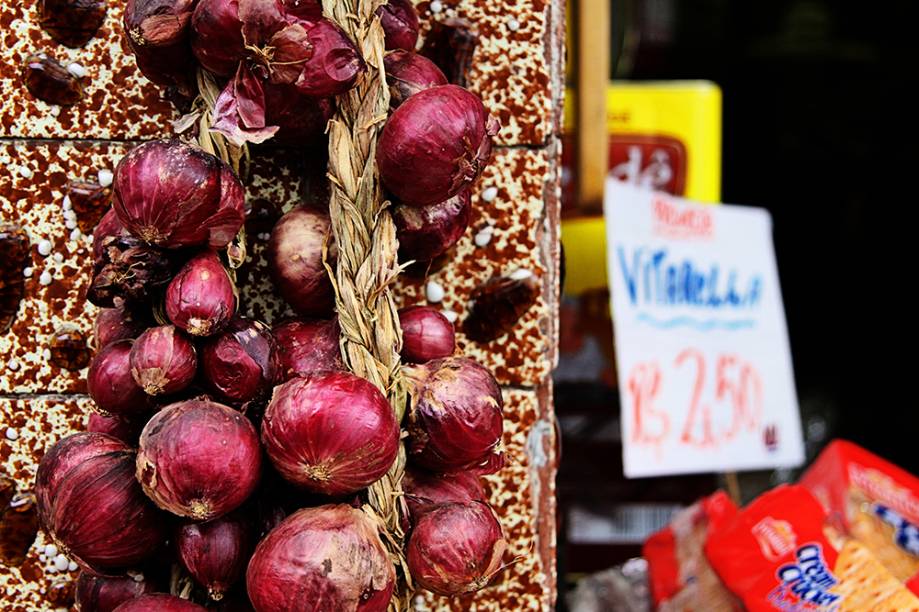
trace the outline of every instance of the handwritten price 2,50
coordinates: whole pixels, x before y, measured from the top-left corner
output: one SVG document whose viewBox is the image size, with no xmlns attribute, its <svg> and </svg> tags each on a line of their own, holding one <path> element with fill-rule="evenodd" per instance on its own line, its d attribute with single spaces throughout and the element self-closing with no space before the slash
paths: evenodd
<svg viewBox="0 0 919 612">
<path fill-rule="evenodd" d="M 658 403 L 663 385 L 668 384 L 658 361 L 639 363 L 632 368 L 627 381 L 631 404 L 628 408 L 632 414 L 632 442 L 638 444 L 657 445 L 665 442 L 672 433 L 679 435 L 680 443 L 701 448 L 713 448 L 730 441 L 743 431 L 759 431 L 763 412 L 763 394 L 761 378 L 753 365 L 732 354 L 720 354 L 709 362 L 701 351 L 688 347 L 676 356 L 668 373 L 668 378 L 684 371 L 688 372 L 693 381 L 687 397 L 688 410 L 679 410 L 680 406 L 660 407 Z M 685 417 L 682 423 L 678 422 L 678 415 L 684 413 Z M 728 416 L 721 411 L 730 411 Z"/>
</svg>

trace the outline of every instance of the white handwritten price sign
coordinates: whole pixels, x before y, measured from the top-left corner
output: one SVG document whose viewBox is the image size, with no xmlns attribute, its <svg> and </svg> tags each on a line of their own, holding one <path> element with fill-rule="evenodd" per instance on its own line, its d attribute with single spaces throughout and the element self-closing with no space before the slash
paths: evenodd
<svg viewBox="0 0 919 612">
<path fill-rule="evenodd" d="M 786 325 L 772 239 L 771 216 L 763 209 L 732 206 L 707 206 L 608 180 L 605 199 L 609 271 L 621 399 L 624 470 L 627 477 L 798 466 L 803 462 L 803 442 Z"/>
</svg>

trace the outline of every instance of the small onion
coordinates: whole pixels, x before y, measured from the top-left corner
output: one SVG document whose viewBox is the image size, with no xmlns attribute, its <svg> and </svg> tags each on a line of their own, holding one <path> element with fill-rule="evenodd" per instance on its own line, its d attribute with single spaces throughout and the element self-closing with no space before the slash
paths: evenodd
<svg viewBox="0 0 919 612">
<path fill-rule="evenodd" d="M 397 456 L 399 443 L 399 427 L 389 403 L 373 384 L 348 372 L 321 372 L 294 379 L 276 388 L 273 397 L 266 410 L 261 429 L 261 437 L 267 453 L 277 471 L 287 480 L 311 491 L 328 495 L 342 495 L 356 492 L 376 481 L 386 473 Z"/>
<path fill-rule="evenodd" d="M 411 96 L 419 92 L 432 87 L 449 84 L 442 71 L 430 60 L 413 52 L 399 50 L 388 53 L 384 58 L 385 71 L 391 94 L 390 103 L 391 108 L 395 108 Z"/>
<path fill-rule="evenodd" d="M 127 601 L 116 608 L 114 612 L 207 612 L 205 608 L 189 601 L 172 595 L 164 594 L 147 594 Z"/>
<path fill-rule="evenodd" d="M 305 95 L 317 97 L 328 97 L 341 94 L 351 89 L 359 76 L 367 68 L 353 42 L 340 28 L 327 19 L 320 19 L 307 28 L 309 44 L 312 48 L 312 57 L 302 65 L 302 70 L 294 84 Z"/>
<path fill-rule="evenodd" d="M 311 209 L 297 208 L 284 215 L 275 226 L 270 237 L 267 254 L 269 270 L 280 294 L 297 313 L 305 316 L 325 318 L 332 313 L 334 306 L 334 290 L 322 259 L 323 247 L 330 238 L 330 219 L 327 213 Z M 330 244 L 329 249 L 334 252 Z"/>
<path fill-rule="evenodd" d="M 454 596 L 479 590 L 487 585 L 489 581 L 502 567 L 502 559 L 507 546 L 501 527 L 489 505 L 479 502 L 441 504 L 427 511 L 417 520 L 406 549 L 408 567 L 413 578 L 421 587 L 441 595 Z"/>
<path fill-rule="evenodd" d="M 137 383 L 147 394 L 152 396 L 176 393 L 188 387 L 194 379 L 197 367 L 197 358 L 194 345 L 173 326 L 162 326 L 148 329 L 135 341 L 130 355 L 131 373 Z"/>
<path fill-rule="evenodd" d="M 190 21 L 196 0 L 128 0 L 125 7 L 124 20 L 124 29 L 128 43 L 142 73 L 153 82 L 164 87 L 176 87 L 185 95 L 191 94 L 194 75 L 194 59 L 190 45 Z"/>
<path fill-rule="evenodd" d="M 408 430 L 409 457 L 417 464 L 432 471 L 451 472 L 489 465 L 498 452 L 503 430 L 502 410 L 503 400 L 499 386 L 488 370 L 471 359 L 459 357 L 452 357 L 405 369 L 406 375 L 414 384 Z"/>
<path fill-rule="evenodd" d="M 166 536 L 164 519 L 146 497 L 134 477 L 134 451 L 122 442 L 105 434 L 83 432 L 71 435 L 54 445 L 43 457 L 38 469 L 35 488 L 41 522 L 52 538 L 66 549 L 69 556 L 84 566 L 103 572 L 128 567 L 143 561 L 155 553 Z"/>
<path fill-rule="evenodd" d="M 133 344 L 133 340 L 122 340 L 110 344 L 100 351 L 93 359 L 89 368 L 86 381 L 89 395 L 93 400 L 98 411 L 105 416 L 114 416 L 126 419 L 137 418 L 150 410 L 149 397 L 133 378 L 130 360 Z"/>
<path fill-rule="evenodd" d="M 356 610 L 360 612 L 381 612 L 387 609 L 395 584 L 395 569 L 379 536 L 377 524 L 362 511 L 347 505 L 329 505 L 302 509 L 286 519 L 260 542 L 248 566 L 246 580 L 249 597 L 257 612 L 274 612 L 300 610 Z"/>
<path fill-rule="evenodd" d="M 442 202 L 419 207 L 399 204 L 393 208 L 393 219 L 397 229 L 400 256 L 401 260 L 429 261 L 441 256 L 457 243 L 466 231 L 470 221 L 472 208 L 469 190 L 465 190 Z"/>
<path fill-rule="evenodd" d="M 166 312 L 171 322 L 193 336 L 209 336 L 220 331 L 235 314 L 236 306 L 236 293 L 234 285 L 217 254 L 209 251 L 198 255 L 188 261 L 168 286 L 166 294 L 165 305 Z"/>
<path fill-rule="evenodd" d="M 399 310 L 399 318 L 403 336 L 403 346 L 401 354 L 403 360 L 412 363 L 422 363 L 451 356 L 455 350 L 455 332 L 452 324 L 440 310 L 426 306 L 414 306 Z"/>
<path fill-rule="evenodd" d="M 161 508 L 178 515 L 198 520 L 209 520 L 222 516 L 240 506 L 252 493 L 258 484 L 261 468 L 261 453 L 256 430 L 246 417 L 231 408 L 209 401 L 191 400 L 170 405 L 158 412 L 146 425 L 141 435 L 136 464 L 136 476 L 148 496 Z"/>
<path fill-rule="evenodd" d="M 144 331 L 144 325 L 140 322 L 135 314 L 124 308 L 102 308 L 97 315 L 93 327 L 93 347 L 98 351 L 117 341 L 127 339 L 134 339 Z"/>
<path fill-rule="evenodd" d="M 227 592 L 242 576 L 251 553 L 253 542 L 251 527 L 241 516 L 231 515 L 203 523 L 189 523 L 181 527 L 176 538 L 176 546 L 181 562 L 198 583 L 206 588 L 211 599 L 221 601 Z"/>
<path fill-rule="evenodd" d="M 137 442 L 143 423 L 139 421 L 133 422 L 114 417 L 110 417 L 104 416 L 96 412 L 92 412 L 89 416 L 86 431 L 100 433 L 109 435 L 131 446 L 135 446 Z"/>
<path fill-rule="evenodd" d="M 132 235 L 148 243 L 167 248 L 207 245 L 215 249 L 226 247 L 244 223 L 244 189 L 232 170 L 216 157 L 199 148 L 173 141 L 150 141 L 133 149 L 122 159 L 115 170 L 113 206 L 120 220 Z"/>
<path fill-rule="evenodd" d="M 381 178 L 386 187 L 403 203 L 418 206 L 432 204 L 446 200 L 472 184 L 479 176 L 491 157 L 492 137 L 497 134 L 499 127 L 495 119 L 488 115 L 480 99 L 463 88 L 453 85 L 445 85 L 424 90 L 412 96 L 393 112 L 382 132 L 376 157 Z"/>
<path fill-rule="evenodd" d="M 278 353 L 274 339 L 269 329 L 262 322 L 241 318 L 237 318 L 232 321 L 224 332 L 210 339 L 201 349 L 202 369 L 204 377 L 209 384 L 221 397 L 234 404 L 241 404 L 261 398 L 266 395 L 274 383 L 278 373 Z"/>
<path fill-rule="evenodd" d="M 402 484 L 412 519 L 417 520 L 424 511 L 434 505 L 452 502 L 463 502 L 482 501 L 486 500 L 485 492 L 480 479 L 475 473 L 466 471 L 449 474 L 433 474 L 418 470 L 406 470 Z"/>
<path fill-rule="evenodd" d="M 127 231 L 112 207 L 103 216 L 95 227 L 92 233 L 93 239 L 93 262 L 99 262 L 103 257 L 103 250 L 105 247 L 105 239 L 111 237 L 115 237 L 127 235 Z"/>
<path fill-rule="evenodd" d="M 117 577 L 95 576 L 83 571 L 76 582 L 75 595 L 77 609 L 83 612 L 112 612 L 121 604 L 127 601 L 152 592 L 156 589 L 155 585 L 141 576 L 139 581 L 132 576 Z"/>
<path fill-rule="evenodd" d="M 279 382 L 285 382 L 297 376 L 325 370 L 340 370 L 344 369 L 339 340 L 340 330 L 337 318 L 330 320 L 289 320 L 274 327 L 273 334 L 278 345 L 279 368 Z"/>
<path fill-rule="evenodd" d="M 418 15 L 411 0 L 390 0 L 379 7 L 375 13 L 379 16 L 384 32 L 386 50 L 398 49 L 413 51 L 417 43 L 419 32 L 419 20 Z"/>
<path fill-rule="evenodd" d="M 87 292 L 88 301 L 102 307 L 112 307 L 121 303 L 136 306 L 146 305 L 158 297 L 161 288 L 168 284 L 173 275 L 173 265 L 168 253 L 162 249 L 149 245 L 130 235 L 110 236 L 102 239 L 99 258 L 94 262 L 92 283 Z"/>
</svg>

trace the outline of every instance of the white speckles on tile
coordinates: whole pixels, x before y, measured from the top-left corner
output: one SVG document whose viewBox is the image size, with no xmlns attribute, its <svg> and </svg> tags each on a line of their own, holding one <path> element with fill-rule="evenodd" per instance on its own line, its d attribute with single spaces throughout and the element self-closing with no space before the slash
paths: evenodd
<svg viewBox="0 0 919 612">
<path fill-rule="evenodd" d="M 498 192 L 497 187 L 489 186 L 482 191 L 481 198 L 483 202 L 489 203 L 493 201 L 497 198 Z"/>
<path fill-rule="evenodd" d="M 112 171 L 107 169 L 103 169 L 98 171 L 98 183 L 104 188 L 111 186 L 113 182 L 114 176 Z"/>
<path fill-rule="evenodd" d="M 69 238 L 70 240 L 75 242 L 79 240 L 82 236 L 82 232 L 77 228 L 74 228 L 70 234 Z"/>
<path fill-rule="evenodd" d="M 34 269 L 30 266 L 23 268 L 23 276 L 26 278 L 31 278 L 33 275 Z"/>
<path fill-rule="evenodd" d="M 87 71 L 85 67 L 77 62 L 72 62 L 67 67 L 67 71 L 74 76 L 78 78 L 82 78 L 87 75 Z"/>
<path fill-rule="evenodd" d="M 525 280 L 533 276 L 533 271 L 526 269 L 517 269 L 509 274 L 509 278 L 516 281 Z"/>
<path fill-rule="evenodd" d="M 454 323 L 458 320 L 458 313 L 452 310 L 443 310 L 442 313 L 449 322 Z"/>
<path fill-rule="evenodd" d="M 61 107 L 57 105 L 51 105 L 49 112 L 53 117 L 57 117 L 60 115 L 61 111 Z"/>
<path fill-rule="evenodd" d="M 51 254 L 52 248 L 52 244 L 48 239 L 43 239 L 38 243 L 37 248 L 38 253 L 43 256 L 47 256 Z"/>
<path fill-rule="evenodd" d="M 8 440 L 13 441 L 17 440 L 19 437 L 19 432 L 15 429 L 11 427 L 8 427 L 5 432 L 5 435 Z"/>
<path fill-rule="evenodd" d="M 46 286 L 52 284 L 53 280 L 52 276 L 49 271 L 46 270 L 42 272 L 39 278 L 39 283 Z"/>
<path fill-rule="evenodd" d="M 506 24 L 508 29 L 513 32 L 519 30 L 520 26 L 520 22 L 515 18 L 512 17 L 507 20 Z"/>
<path fill-rule="evenodd" d="M 431 303 L 439 303 L 444 299 L 445 291 L 442 285 L 435 281 L 429 281 L 425 287 L 425 293 L 427 301 Z"/>
<path fill-rule="evenodd" d="M 55 544 L 47 544 L 44 548 L 43 553 L 46 557 L 51 558 L 56 557 L 59 551 Z"/>
<path fill-rule="evenodd" d="M 42 355 L 43 359 L 47 361 L 51 359 L 51 353 L 50 349 L 46 348 L 42 351 Z"/>
<path fill-rule="evenodd" d="M 73 230 L 77 227 L 77 223 L 75 219 L 67 219 L 65 223 L 65 227 L 69 230 Z"/>
<path fill-rule="evenodd" d="M 75 562 L 71 561 L 70 561 L 67 569 L 72 572 L 77 570 L 78 566 Z"/>
<path fill-rule="evenodd" d="M 25 166 L 21 166 L 18 170 L 21 177 L 27 179 L 31 179 L 34 175 L 33 171 L 29 168 Z"/>
<path fill-rule="evenodd" d="M 443 11 L 443 3 L 439 0 L 433 0 L 429 6 L 431 13 L 437 14 Z"/>
<path fill-rule="evenodd" d="M 474 237 L 474 242 L 478 247 L 482 247 L 487 246 L 490 242 L 494 233 L 494 229 L 491 225 L 487 225 L 476 233 Z"/>
<path fill-rule="evenodd" d="M 18 362 L 19 361 L 11 360 L 7 363 L 7 368 L 11 371 L 18 371 L 20 367 L 20 366 Z"/>
<path fill-rule="evenodd" d="M 69 196 L 70 195 L 65 195 L 62 202 L 62 207 L 64 211 L 70 211 L 72 208 L 72 202 Z"/>
<path fill-rule="evenodd" d="M 64 259 L 64 258 L 63 254 L 58 252 L 53 255 L 53 260 L 58 263 L 63 263 Z M 68 227 L 68 229 L 74 229 L 69 227 Z"/>
<path fill-rule="evenodd" d="M 57 570 L 62 572 L 67 570 L 69 566 L 70 562 L 66 556 L 62 554 L 58 554 L 54 559 L 54 566 Z"/>
<path fill-rule="evenodd" d="M 63 211 L 63 216 L 65 220 L 76 220 L 76 214 L 73 210 L 69 208 L 65 208 L 64 213 Z"/>
</svg>

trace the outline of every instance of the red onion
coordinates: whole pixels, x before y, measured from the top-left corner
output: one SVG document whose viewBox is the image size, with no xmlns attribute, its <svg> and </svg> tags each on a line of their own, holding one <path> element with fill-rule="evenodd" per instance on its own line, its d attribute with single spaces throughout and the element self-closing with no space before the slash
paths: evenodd
<svg viewBox="0 0 919 612">
<path fill-rule="evenodd" d="M 306 316 L 324 318 L 332 313 L 334 306 L 334 289 L 322 260 L 322 249 L 330 237 L 330 221 L 328 213 L 299 207 L 285 214 L 273 229 L 269 242 L 267 256 L 270 273 L 280 294 L 297 313 Z"/>
<path fill-rule="evenodd" d="M 137 460 L 137 477 L 149 497 L 161 508 L 178 515 L 198 520 L 209 520 L 222 516 L 240 506 L 257 487 L 261 469 L 261 453 L 256 430 L 246 417 L 231 408 L 209 401 L 191 400 L 170 405 L 159 412 L 149 421 L 142 432 Z"/>
<path fill-rule="evenodd" d="M 472 212 L 471 199 L 468 190 L 464 190 L 443 202 L 420 207 L 398 204 L 392 209 L 393 219 L 397 229 L 400 256 L 401 260 L 429 261 L 441 256 L 457 243 L 467 229 Z"/>
<path fill-rule="evenodd" d="M 417 520 L 406 549 L 407 563 L 413 579 L 421 587 L 441 595 L 452 596 L 479 590 L 487 585 L 489 581 L 502 567 L 502 559 L 507 546 L 501 527 L 489 505 L 479 502 L 441 504 L 427 511 Z"/>
<path fill-rule="evenodd" d="M 289 610 L 356 610 L 360 612 L 381 612 L 387 609 L 395 584 L 395 569 L 379 536 L 377 524 L 362 511 L 347 505 L 328 505 L 319 507 L 302 509 L 286 519 L 264 539 L 258 545 L 247 569 L 247 590 L 251 601 L 257 612 L 271 612 Z"/>
<path fill-rule="evenodd" d="M 448 474 L 433 474 L 417 470 L 406 470 L 402 485 L 412 518 L 417 520 L 423 512 L 437 504 L 452 502 L 465 502 L 480 501 L 484 502 L 486 498 L 484 489 L 478 476 L 472 472 L 465 471 Z"/>
<path fill-rule="evenodd" d="M 279 128 L 273 140 L 280 144 L 288 144 L 300 146 L 323 133 L 334 109 L 334 105 L 331 99 L 303 95 L 294 85 L 273 85 L 269 83 L 264 86 L 266 109 L 266 123 Z"/>
<path fill-rule="evenodd" d="M 239 516 L 231 515 L 203 523 L 189 523 L 180 528 L 176 540 L 176 545 L 181 562 L 198 583 L 207 588 L 210 598 L 216 601 L 222 600 L 227 591 L 242 577 L 253 545 L 250 525 Z"/>
<path fill-rule="evenodd" d="M 52 538 L 64 548 L 69 556 L 83 565 L 98 571 L 114 570 L 134 565 L 153 555 L 166 537 L 164 519 L 145 496 L 134 478 L 134 451 L 122 442 L 104 434 L 83 432 L 71 435 L 54 445 L 41 460 L 37 474 L 35 490 L 41 522 Z"/>
<path fill-rule="evenodd" d="M 279 366 L 279 382 L 285 382 L 297 376 L 325 370 L 344 370 L 339 341 L 340 329 L 337 318 L 331 320 L 291 320 L 275 326 L 273 333 L 278 346 Z"/>
<path fill-rule="evenodd" d="M 111 612 L 124 602 L 149 593 L 155 590 L 155 585 L 138 574 L 136 580 L 134 576 L 112 577 L 95 576 L 82 571 L 76 583 L 76 607 L 82 612 Z"/>
<path fill-rule="evenodd" d="M 175 141 L 152 141 L 136 147 L 121 160 L 115 171 L 113 206 L 120 220 L 132 235 L 148 243 L 168 248 L 207 245 L 214 249 L 224 248 L 234 238 L 244 222 L 244 188 L 230 168 L 216 157 L 198 148 Z"/>
<path fill-rule="evenodd" d="M 135 314 L 123 308 L 104 308 L 99 311 L 93 324 L 93 346 L 96 351 L 100 350 L 112 343 L 120 340 L 136 338 L 144 330 L 144 326 L 138 319 Z"/>
<path fill-rule="evenodd" d="M 97 263 L 103 256 L 103 251 L 105 244 L 105 239 L 109 237 L 116 237 L 126 235 L 127 231 L 119 219 L 113 208 L 110 208 L 103 216 L 95 227 L 92 233 L 93 239 L 93 261 Z"/>
<path fill-rule="evenodd" d="M 210 251 L 198 255 L 187 262 L 170 284 L 166 292 L 165 309 L 171 322 L 193 336 L 208 336 L 218 332 L 232 319 L 236 309 L 236 291 L 233 283 L 216 253 Z"/>
<path fill-rule="evenodd" d="M 133 378 L 130 360 L 133 344 L 133 340 L 121 340 L 110 344 L 103 349 L 92 359 L 86 379 L 88 392 L 95 403 L 97 411 L 106 416 L 114 416 L 126 419 L 136 418 L 150 411 L 149 397 Z"/>
<path fill-rule="evenodd" d="M 417 43 L 419 31 L 419 22 L 418 15 L 411 0 L 390 0 L 385 4 L 381 5 L 375 13 L 379 16 L 384 32 L 386 50 L 398 49 L 413 51 Z"/>
<path fill-rule="evenodd" d="M 149 245 L 130 235 L 104 237 L 100 244 L 100 257 L 94 262 L 92 283 L 86 295 L 89 301 L 100 307 L 111 307 L 121 303 L 136 305 L 146 305 L 159 295 L 160 288 L 164 286 L 171 280 L 174 271 L 171 259 L 166 251 Z"/>
<path fill-rule="evenodd" d="M 177 87 L 183 94 L 190 95 L 193 91 L 195 65 L 190 45 L 189 26 L 195 0 L 128 0 L 125 8 L 124 29 L 128 43 L 142 73 L 151 81 L 164 87 Z"/>
<path fill-rule="evenodd" d="M 487 369 L 468 358 L 454 357 L 435 361 L 412 368 L 405 368 L 405 374 L 415 385 L 412 395 L 412 406 L 409 418 L 409 457 L 420 466 L 435 471 L 451 472 L 476 467 L 486 463 L 497 453 L 503 430 L 502 412 L 503 400 L 497 382 Z"/>
<path fill-rule="evenodd" d="M 124 602 L 115 609 L 115 612 L 206 612 L 206 608 L 181 598 L 166 594 L 147 594 L 140 597 Z"/>
<path fill-rule="evenodd" d="M 264 397 L 274 384 L 278 370 L 278 354 L 275 342 L 268 327 L 259 321 L 237 318 L 232 321 L 224 332 L 208 341 L 202 349 L 202 368 L 204 377 L 210 385 L 220 396 L 234 404 L 241 404 Z"/>
<path fill-rule="evenodd" d="M 391 108 L 395 108 L 411 96 L 419 92 L 432 87 L 449 84 L 446 77 L 434 63 L 424 57 L 408 51 L 397 50 L 389 53 L 384 58 L 385 71 L 391 94 L 390 103 Z"/>
<path fill-rule="evenodd" d="M 451 356 L 455 350 L 455 333 L 452 323 L 437 309 L 426 306 L 415 306 L 402 309 L 398 312 L 403 336 L 403 346 L 401 354 L 403 360 L 412 363 L 422 363 Z"/>
<path fill-rule="evenodd" d="M 492 139 L 500 129 L 494 118 L 489 117 L 480 99 L 463 88 L 453 85 L 444 85 L 424 90 L 412 96 L 393 112 L 381 135 L 377 152 L 377 161 L 381 178 L 386 187 L 405 204 L 420 206 L 444 201 L 471 185 L 478 177 L 491 157 Z"/>
<path fill-rule="evenodd" d="M 305 22 L 300 23 L 307 27 L 308 43 L 313 49 L 311 58 L 302 65 L 302 70 L 294 83 L 303 94 L 319 97 L 327 97 L 339 95 L 351 89 L 359 76 L 366 67 L 357 49 L 347 35 L 328 19 L 321 19 L 309 25 Z"/>
<path fill-rule="evenodd" d="M 386 473 L 396 458 L 399 442 L 399 427 L 388 401 L 371 383 L 348 372 L 321 372 L 294 379 L 276 388 L 273 397 L 266 410 L 261 429 L 261 437 L 267 453 L 277 471 L 287 480 L 315 492 L 331 495 L 342 495 L 356 492 L 376 481 Z"/>
<path fill-rule="evenodd" d="M 136 445 L 143 423 L 127 421 L 119 418 L 104 416 L 93 411 L 89 416 L 86 431 L 100 433 L 109 435 L 131 446 Z"/>
<path fill-rule="evenodd" d="M 131 372 L 134 379 L 148 395 L 172 394 L 185 389 L 194 379 L 197 367 L 197 358 L 194 345 L 173 326 L 162 326 L 147 329 L 134 343 L 130 356 Z"/>
</svg>

